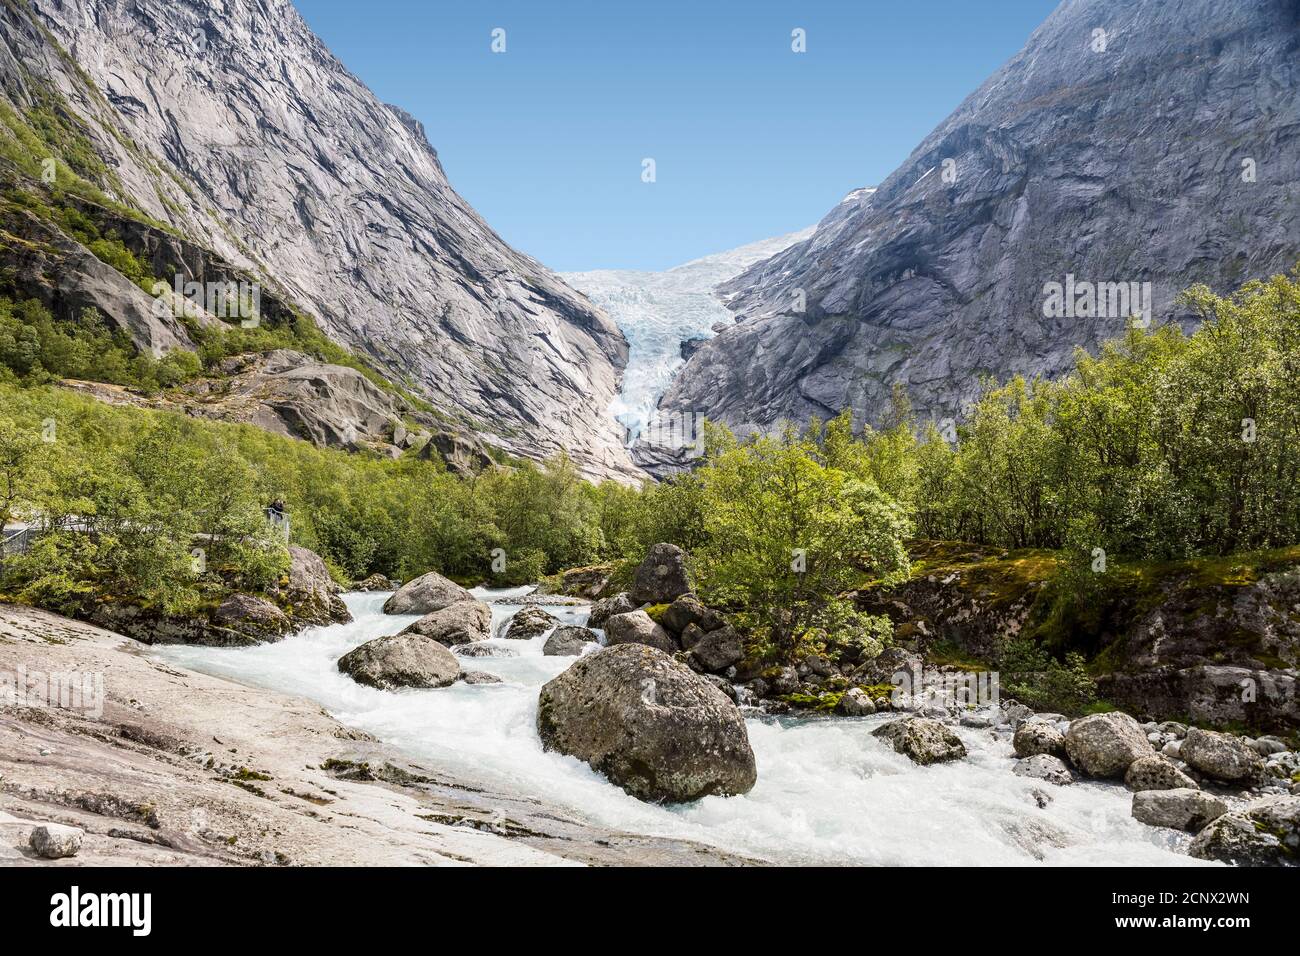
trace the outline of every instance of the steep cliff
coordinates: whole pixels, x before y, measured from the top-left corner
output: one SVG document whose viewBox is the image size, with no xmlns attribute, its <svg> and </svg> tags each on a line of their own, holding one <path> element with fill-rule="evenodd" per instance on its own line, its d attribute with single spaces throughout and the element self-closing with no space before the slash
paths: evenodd
<svg viewBox="0 0 1300 956">
<path fill-rule="evenodd" d="M 1150 323 L 1190 321 L 1176 303 L 1177 292 L 1196 282 L 1227 292 L 1248 279 L 1290 270 L 1300 258 L 1300 5 L 1293 0 L 1070 0 L 1060 5 L 1017 54 L 935 129 L 875 192 L 856 191 L 824 219 L 813 236 L 723 285 L 722 292 L 740 321 L 695 352 L 661 403 L 664 410 L 759 426 L 852 408 L 859 419 L 877 419 L 895 382 L 905 384 L 918 410 L 938 417 L 955 414 L 979 392 L 981 375 L 1061 374 L 1075 350 L 1124 333 L 1135 303 L 1121 303 L 1117 286 L 1089 316 L 1083 306 L 1045 315 L 1048 283 L 1126 283 L 1151 283 Z"/>
<path fill-rule="evenodd" d="M 630 465 L 609 411 L 628 346 L 609 317 L 532 259 L 508 247 L 451 187 L 421 125 L 402 110 L 382 103 L 323 47 L 287 0 L 201 0 L 179 4 L 157 0 L 4 0 L 0 5 L 1 164 L 26 176 L 35 191 L 66 188 L 62 176 L 80 176 L 111 202 L 216 253 L 316 319 L 325 332 L 428 400 L 441 412 L 510 451 L 535 457 L 565 450 L 591 475 L 629 474 Z M 119 285 L 108 298 L 108 317 L 152 349 L 186 345 L 185 331 L 170 320 L 142 329 L 140 290 Z M 79 301 L 93 297 L 93 277 L 83 277 L 74 238 L 54 237 L 67 247 L 56 268 L 71 275 Z M 35 184 L 34 173 L 48 159 L 57 159 L 54 183 Z"/>
</svg>

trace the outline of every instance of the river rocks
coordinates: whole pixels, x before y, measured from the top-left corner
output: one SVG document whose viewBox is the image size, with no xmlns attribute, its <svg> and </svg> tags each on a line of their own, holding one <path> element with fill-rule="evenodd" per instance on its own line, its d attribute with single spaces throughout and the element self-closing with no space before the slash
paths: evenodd
<svg viewBox="0 0 1300 956">
<path fill-rule="evenodd" d="M 1285 795 L 1261 798 L 1239 810 L 1224 814 L 1211 822 L 1194 840 L 1188 852 L 1193 857 L 1246 866 L 1274 866 L 1300 863 L 1300 797 Z"/>
<path fill-rule="evenodd" d="M 395 590 L 398 585 L 383 574 L 374 574 L 353 585 L 353 590 L 361 592 L 384 591 Z"/>
<path fill-rule="evenodd" d="M 339 658 L 338 669 L 359 683 L 381 689 L 391 689 L 403 687 L 422 688 L 444 687 L 454 682 L 460 676 L 460 666 L 455 656 L 440 643 L 415 633 L 403 633 L 371 640 Z"/>
<path fill-rule="evenodd" d="M 676 545 L 660 543 L 651 546 L 647 556 L 635 571 L 630 597 L 637 604 L 655 604 L 668 603 L 691 590 L 685 564 L 685 553 Z"/>
<path fill-rule="evenodd" d="M 587 644 L 597 641 L 597 635 L 592 631 L 584 627 L 573 625 L 560 625 L 547 639 L 543 648 L 543 656 L 580 656 Z"/>
<path fill-rule="evenodd" d="M 558 582 L 554 586 L 556 591 L 561 594 L 596 600 L 604 597 L 610 584 L 610 579 L 615 567 L 612 563 L 593 566 L 568 569 L 560 573 Z"/>
<path fill-rule="evenodd" d="M 1125 786 L 1132 791 L 1150 791 L 1184 789 L 1199 790 L 1198 784 L 1174 765 L 1171 761 L 1162 756 L 1150 755 L 1137 758 L 1127 769 L 1124 778 Z"/>
<path fill-rule="evenodd" d="M 291 609 L 291 616 L 297 626 L 312 625 L 320 626 L 352 622 L 352 616 L 339 596 L 340 586 L 333 580 L 321 556 L 305 548 L 291 544 L 289 548 L 291 560 L 287 584 L 279 591 Z"/>
<path fill-rule="evenodd" d="M 1250 746 L 1263 757 L 1267 758 L 1275 754 L 1285 752 L 1289 750 L 1288 744 L 1280 738 L 1273 736 L 1264 736 L 1250 742 Z"/>
<path fill-rule="evenodd" d="M 896 674 L 907 674 L 910 682 L 920 672 L 923 666 L 921 656 L 898 647 L 885 648 L 878 656 L 861 664 L 851 675 L 853 680 L 869 685 L 892 683 Z"/>
<path fill-rule="evenodd" d="M 1040 753 L 1016 761 L 1013 767 L 1013 773 L 1020 776 L 1041 780 L 1059 786 L 1072 784 L 1074 780 L 1073 775 L 1062 759 L 1051 754 Z"/>
<path fill-rule="evenodd" d="M 293 631 L 293 624 L 287 615 L 277 606 L 267 599 L 240 593 L 231 595 L 221 602 L 213 613 L 213 622 L 219 626 L 230 629 L 262 641 L 274 641 Z"/>
<path fill-rule="evenodd" d="M 389 614 L 428 614 L 442 609 L 457 602 L 474 600 L 473 594 L 436 572 L 429 572 L 405 584 L 384 603 L 383 612 Z"/>
<path fill-rule="evenodd" d="M 30 833 L 29 844 L 34 853 L 45 859 L 61 859 L 75 856 L 82 846 L 83 831 L 74 827 L 50 823 L 36 826 Z"/>
<path fill-rule="evenodd" d="M 874 702 L 868 694 L 860 688 L 852 687 L 842 695 L 837 705 L 837 711 L 844 716 L 855 717 L 873 715 L 876 711 L 876 707 Z"/>
<path fill-rule="evenodd" d="M 1228 806 L 1223 800 L 1192 788 L 1172 788 L 1168 789 L 1146 789 L 1134 794 L 1132 808 L 1132 816 L 1139 821 L 1148 825 L 1198 832 L 1208 824 L 1228 811 Z"/>
<path fill-rule="evenodd" d="M 637 609 L 637 606 L 626 592 L 620 592 L 612 597 L 601 600 L 594 604 L 589 614 L 588 626 L 602 628 L 609 617 L 619 614 L 627 613 Z"/>
<path fill-rule="evenodd" d="M 892 721 L 873 731 L 872 735 L 890 742 L 896 751 L 907 756 L 914 762 L 923 766 L 958 759 L 966 756 L 966 750 L 959 737 L 940 721 L 923 717 L 909 717 Z"/>
<path fill-rule="evenodd" d="M 1043 720 L 1029 720 L 1020 724 L 1013 737 L 1013 748 L 1016 756 L 1022 758 L 1045 754 L 1059 757 L 1065 755 L 1064 736 L 1053 723 Z"/>
<path fill-rule="evenodd" d="M 740 661 L 744 653 L 743 644 L 739 634 L 729 624 L 704 634 L 690 647 L 690 653 L 706 671 L 714 673 L 720 672 Z"/>
<path fill-rule="evenodd" d="M 683 634 L 691 626 L 696 627 L 701 634 L 723 627 L 726 622 L 722 614 L 705 606 L 692 594 L 684 594 L 675 599 L 663 613 L 662 622 L 665 627 L 677 634 Z"/>
<path fill-rule="evenodd" d="M 1264 759 L 1240 738 L 1230 735 L 1193 727 L 1189 729 L 1180 751 L 1181 759 L 1196 770 L 1214 779 L 1227 782 L 1256 782 L 1264 777 Z"/>
<path fill-rule="evenodd" d="M 452 648 L 454 654 L 461 657 L 474 658 L 490 657 L 509 658 L 520 656 L 519 652 L 512 648 L 486 643 L 471 643 L 456 646 Z"/>
<path fill-rule="evenodd" d="M 499 636 L 505 639 L 516 640 L 526 640 L 539 636 L 559 624 L 559 620 L 539 606 L 526 606 L 517 611 L 500 629 Z"/>
<path fill-rule="evenodd" d="M 605 623 L 606 642 L 609 646 L 635 643 L 654 647 L 669 654 L 675 653 L 679 649 L 676 641 L 668 631 L 654 622 L 645 611 L 639 610 L 611 616 Z"/>
<path fill-rule="evenodd" d="M 721 691 L 658 649 L 637 643 L 614 645 L 585 656 L 543 687 L 539 697 L 538 728 L 544 747 L 580 758 L 631 794 L 643 800 L 676 802 L 694 800 L 712 794 L 728 795 L 748 792 L 757 780 L 754 757 L 740 713 Z"/>
<path fill-rule="evenodd" d="M 1153 750 L 1138 722 L 1127 714 L 1115 712 L 1087 716 L 1072 722 L 1065 736 L 1065 750 L 1074 766 L 1091 776 L 1105 778 L 1122 777 L 1134 760 L 1152 754 Z"/>
<path fill-rule="evenodd" d="M 502 683 L 502 679 L 498 676 L 484 671 L 463 671 L 460 676 L 460 681 L 468 685 L 480 685 L 497 684 Z"/>
<path fill-rule="evenodd" d="M 408 626 L 400 633 L 419 635 L 449 647 L 483 640 L 488 637 L 491 623 L 491 610 L 485 603 L 472 599 L 459 601 L 426 615 Z"/>
</svg>

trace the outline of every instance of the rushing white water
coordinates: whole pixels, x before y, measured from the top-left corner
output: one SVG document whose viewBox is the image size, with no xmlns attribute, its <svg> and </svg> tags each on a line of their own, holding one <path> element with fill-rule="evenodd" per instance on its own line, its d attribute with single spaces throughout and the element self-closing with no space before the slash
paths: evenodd
<svg viewBox="0 0 1300 956">
<path fill-rule="evenodd" d="M 776 861 L 792 863 L 1165 865 L 1198 862 L 1183 855 L 1188 837 L 1139 824 L 1130 817 L 1131 796 L 1121 786 L 1081 783 L 1062 788 L 1012 775 L 1010 744 L 985 730 L 957 729 L 971 754 L 966 760 L 920 768 L 869 734 L 885 718 L 753 718 L 746 721 L 758 768 L 758 783 L 749 794 L 672 807 L 646 804 L 628 795 L 576 759 L 542 750 L 535 727 L 538 688 L 573 663 L 574 657 L 543 657 L 544 638 L 493 641 L 520 653 L 516 658 L 463 658 L 463 669 L 489 671 L 503 678 L 503 684 L 453 686 L 434 690 L 380 691 L 358 685 L 336 669 L 337 658 L 365 641 L 401 630 L 416 617 L 382 614 L 386 593 L 346 595 L 354 623 L 309 630 L 278 643 L 238 649 L 163 647 L 156 654 L 181 666 L 316 700 L 342 722 L 369 732 L 420 760 L 473 781 L 491 780 L 573 810 L 605 825 L 643 834 L 689 838 Z M 584 623 L 588 608 L 549 607 L 563 622 Z M 520 604 L 493 604 L 493 632 Z M 530 589 L 474 592 L 483 599 L 519 598 Z M 1037 805 L 1035 790 L 1051 798 L 1046 808 Z"/>
</svg>

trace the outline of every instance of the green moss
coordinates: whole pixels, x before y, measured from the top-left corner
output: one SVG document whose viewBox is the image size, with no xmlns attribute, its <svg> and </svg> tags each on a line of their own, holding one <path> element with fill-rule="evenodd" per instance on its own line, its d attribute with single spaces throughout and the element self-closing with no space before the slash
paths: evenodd
<svg viewBox="0 0 1300 956">
<path fill-rule="evenodd" d="M 651 605 L 644 609 L 654 622 L 662 624 L 664 615 L 669 606 L 667 603 Z"/>
<path fill-rule="evenodd" d="M 779 696 L 777 699 L 799 709 L 821 712 L 827 712 L 835 710 L 843 696 L 843 692 L 828 692 L 816 695 L 797 693 Z"/>
<path fill-rule="evenodd" d="M 270 775 L 241 766 L 233 773 L 232 778 L 239 781 L 269 781 L 273 779 Z"/>
</svg>

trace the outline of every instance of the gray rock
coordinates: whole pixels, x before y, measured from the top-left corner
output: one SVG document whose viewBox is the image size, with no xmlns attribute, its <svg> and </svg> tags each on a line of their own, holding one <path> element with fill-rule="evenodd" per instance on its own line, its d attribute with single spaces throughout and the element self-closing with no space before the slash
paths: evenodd
<svg viewBox="0 0 1300 956">
<path fill-rule="evenodd" d="M 1198 772 L 1217 780 L 1229 782 L 1256 782 L 1263 779 L 1265 772 L 1265 765 L 1262 757 L 1251 748 L 1239 737 L 1194 727 L 1189 729 L 1181 747 L 1180 758 Z"/>
<path fill-rule="evenodd" d="M 32 850 L 39 856 L 45 859 L 61 859 L 75 856 L 82 847 L 83 831 L 71 826 L 50 823 L 36 826 L 30 833 L 29 844 Z"/>
<path fill-rule="evenodd" d="M 1076 768 L 1093 777 L 1111 778 L 1122 777 L 1132 763 L 1140 757 L 1151 755 L 1153 750 L 1136 720 L 1127 714 L 1114 712 L 1091 715 L 1073 721 L 1065 737 L 1065 749 L 1070 760 Z"/>
<path fill-rule="evenodd" d="M 404 585 L 384 603 L 383 612 L 389 614 L 429 614 L 461 601 L 471 601 L 475 600 L 470 592 L 436 572 L 428 572 Z"/>
<path fill-rule="evenodd" d="M 1255 820 L 1242 810 L 1222 814 L 1207 825 L 1192 842 L 1187 855 L 1199 859 L 1212 860 L 1239 866 L 1279 866 L 1293 861 L 1294 855 L 1288 852 L 1278 837 L 1257 825 Z"/>
<path fill-rule="evenodd" d="M 720 676 L 712 674 L 704 674 L 700 675 L 713 686 L 719 690 L 729 698 L 733 703 L 740 704 L 740 696 L 735 686 L 728 680 Z"/>
<path fill-rule="evenodd" d="M 627 613 L 637 609 L 637 605 L 633 602 L 627 592 L 621 592 L 611 597 L 598 601 L 593 605 L 588 618 L 588 625 L 595 628 L 603 628 L 608 618 L 616 614 Z"/>
<path fill-rule="evenodd" d="M 486 643 L 461 644 L 452 648 L 454 654 L 461 657 L 474 658 L 490 657 L 509 658 L 520 656 L 519 652 L 512 648 Z"/>
<path fill-rule="evenodd" d="M 1054 724 L 1043 720 L 1031 720 L 1022 722 L 1015 732 L 1013 738 L 1013 749 L 1016 756 L 1022 758 L 1045 754 L 1061 757 L 1065 755 L 1064 737 Z"/>
<path fill-rule="evenodd" d="M 1288 751 L 1289 747 L 1286 742 L 1276 737 L 1266 736 L 1255 740 L 1252 746 L 1254 750 L 1262 756 L 1266 758 L 1276 754 Z"/>
<path fill-rule="evenodd" d="M 541 607 L 529 605 L 520 609 L 500 627 L 498 636 L 505 639 L 516 640 L 525 640 L 534 638 L 557 626 L 560 621 Z"/>
<path fill-rule="evenodd" d="M 915 764 L 926 765 L 958 759 L 966 756 L 966 750 L 959 737 L 939 721 L 924 717 L 906 717 L 886 723 L 872 732 L 873 736 L 881 738 L 891 743 L 897 753 L 907 755 Z"/>
<path fill-rule="evenodd" d="M 1132 806 L 1132 814 L 1135 819 L 1148 825 L 1165 827 L 1199 833 L 1207 824 L 1228 812 L 1228 806 L 1223 800 L 1192 788 L 1173 788 L 1169 789 L 1148 789 L 1135 793 Z"/>
<path fill-rule="evenodd" d="M 612 616 L 605 622 L 606 643 L 610 646 L 633 643 L 648 645 L 670 654 L 677 652 L 679 648 L 676 641 L 668 631 L 653 621 L 646 612 L 639 610 Z"/>
<path fill-rule="evenodd" d="M 491 621 L 491 609 L 482 602 L 472 598 L 450 604 L 445 607 L 427 614 L 404 629 L 401 634 L 416 634 L 449 647 L 476 642 L 488 638 Z"/>
<path fill-rule="evenodd" d="M 675 599 L 666 610 L 663 616 L 663 625 L 675 634 L 683 635 L 689 626 L 695 626 L 701 633 L 719 629 L 726 623 L 724 618 L 720 613 L 705 606 L 693 594 L 684 594 Z"/>
<path fill-rule="evenodd" d="M 592 631 L 583 627 L 572 625 L 560 625 L 547 639 L 543 648 L 543 656 L 580 656 L 587 645 L 597 641 L 597 635 Z"/>
<path fill-rule="evenodd" d="M 1176 739 L 1165 743 L 1160 752 L 1166 757 L 1176 760 L 1181 760 L 1181 752 L 1182 744 L 1181 740 Z"/>
<path fill-rule="evenodd" d="M 382 574 L 373 574 L 362 581 L 358 582 L 353 585 L 353 590 L 361 592 L 382 591 L 387 591 L 396 590 L 397 584 Z"/>
<path fill-rule="evenodd" d="M 661 543 L 650 546 L 646 559 L 636 568 L 630 599 L 637 604 L 656 604 L 669 603 L 691 590 L 685 564 L 685 553 L 676 545 Z"/>
<path fill-rule="evenodd" d="M 266 599 L 245 594 L 233 594 L 222 601 L 213 614 L 213 620 L 217 625 L 237 631 L 260 640 L 273 641 L 293 631 L 293 624 L 287 615 L 277 606 Z"/>
<path fill-rule="evenodd" d="M 1040 753 L 1016 761 L 1012 768 L 1015 775 L 1044 780 L 1049 783 L 1060 786 L 1068 785 L 1074 782 L 1073 775 L 1063 760 L 1050 754 Z"/>
<path fill-rule="evenodd" d="M 485 685 L 502 683 L 502 679 L 498 676 L 484 671 L 463 671 L 460 676 L 460 680 L 464 683 L 470 685 Z"/>
<path fill-rule="evenodd" d="M 728 795 L 748 792 L 756 781 L 755 760 L 739 710 L 721 691 L 662 652 L 640 644 L 622 644 L 586 655 L 541 689 L 537 725 L 544 747 L 580 758 L 631 794 L 643 800 L 677 802 L 694 800 L 711 794 Z"/>
<path fill-rule="evenodd" d="M 359 683 L 380 689 L 411 688 L 433 688 L 451 685 L 460 675 L 460 666 L 455 656 L 442 644 L 414 633 L 403 633 L 377 638 L 362 645 L 339 658 L 338 669 Z"/>
<path fill-rule="evenodd" d="M 292 609 L 292 618 L 297 626 L 309 625 L 324 626 L 336 623 L 350 623 L 352 616 L 339 595 L 341 588 L 332 578 L 322 558 L 307 548 L 291 545 L 289 549 L 291 561 L 287 584 L 282 590 L 283 599 Z"/>
<path fill-rule="evenodd" d="M 845 716 L 856 717 L 872 715 L 876 712 L 876 707 L 874 702 L 868 694 L 859 687 L 851 687 L 843 694 L 837 706 L 838 712 Z"/>
<path fill-rule="evenodd" d="M 1144 791 L 1181 789 L 1200 790 L 1199 785 L 1187 775 L 1180 770 L 1168 759 L 1162 756 L 1151 755 L 1137 758 L 1127 769 L 1124 778 L 1125 786 L 1132 791 Z"/>
<path fill-rule="evenodd" d="M 690 651 L 706 671 L 713 673 L 721 672 L 740 661 L 744 655 L 743 644 L 739 634 L 729 624 L 704 634 L 691 646 Z"/>
</svg>

